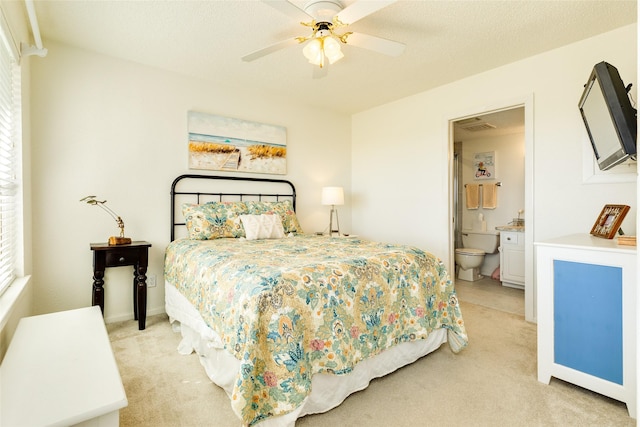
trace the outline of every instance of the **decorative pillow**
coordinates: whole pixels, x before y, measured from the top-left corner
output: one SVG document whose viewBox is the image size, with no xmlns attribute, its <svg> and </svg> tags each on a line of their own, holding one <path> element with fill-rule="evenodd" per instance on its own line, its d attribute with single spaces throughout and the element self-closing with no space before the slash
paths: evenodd
<svg viewBox="0 0 640 427">
<path fill-rule="evenodd" d="M 260 201 L 247 201 L 246 203 L 249 213 L 254 215 L 269 214 L 277 214 L 281 219 L 285 234 L 292 233 L 304 233 L 296 217 L 291 200 L 285 200 L 283 201 L 274 202 Z"/>
<path fill-rule="evenodd" d="M 259 215 L 239 215 L 245 231 L 247 240 L 272 239 L 280 239 L 285 237 L 284 231 L 281 218 L 276 214 L 263 214 Z"/>
<path fill-rule="evenodd" d="M 201 240 L 208 240 L 220 238 L 233 238 L 244 237 L 245 235 L 239 216 L 248 213 L 247 207 L 244 202 L 211 202 L 203 204 L 183 204 L 183 212 L 190 239 Z"/>
</svg>

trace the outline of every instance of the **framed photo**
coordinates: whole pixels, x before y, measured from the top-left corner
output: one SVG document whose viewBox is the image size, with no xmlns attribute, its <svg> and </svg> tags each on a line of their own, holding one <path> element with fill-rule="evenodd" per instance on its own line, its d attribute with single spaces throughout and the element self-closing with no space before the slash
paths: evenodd
<svg viewBox="0 0 640 427">
<path fill-rule="evenodd" d="M 480 180 L 494 179 L 496 178 L 495 174 L 496 160 L 495 150 L 490 152 L 474 153 L 473 165 L 474 169 L 474 180 Z"/>
<path fill-rule="evenodd" d="M 630 209 L 630 206 L 624 205 L 605 205 L 591 230 L 590 234 L 599 237 L 609 239 L 613 238 L 620 227 L 623 220 Z"/>
</svg>

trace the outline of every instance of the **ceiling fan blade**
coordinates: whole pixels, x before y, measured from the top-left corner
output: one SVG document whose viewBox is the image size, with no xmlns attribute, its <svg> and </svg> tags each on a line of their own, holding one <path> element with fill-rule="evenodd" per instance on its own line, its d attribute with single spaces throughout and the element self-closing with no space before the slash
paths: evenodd
<svg viewBox="0 0 640 427">
<path fill-rule="evenodd" d="M 265 3 L 276 9 L 282 13 L 300 22 L 311 22 L 314 18 L 308 14 L 303 10 L 299 8 L 295 5 L 286 0 L 261 0 Z"/>
<path fill-rule="evenodd" d="M 377 0 L 373 1 L 363 0 L 355 2 L 338 13 L 337 16 L 340 21 L 345 24 L 352 24 L 361 19 L 385 7 L 397 2 L 397 0 Z"/>
<path fill-rule="evenodd" d="M 250 62 L 277 51 L 299 43 L 295 38 L 290 38 L 279 42 L 256 51 L 246 55 L 241 58 L 244 62 Z"/>
<path fill-rule="evenodd" d="M 349 45 L 374 51 L 391 56 L 399 56 L 405 51 L 405 44 L 398 42 L 378 37 L 360 33 L 355 33 L 350 34 L 346 40 L 346 44 Z"/>
</svg>

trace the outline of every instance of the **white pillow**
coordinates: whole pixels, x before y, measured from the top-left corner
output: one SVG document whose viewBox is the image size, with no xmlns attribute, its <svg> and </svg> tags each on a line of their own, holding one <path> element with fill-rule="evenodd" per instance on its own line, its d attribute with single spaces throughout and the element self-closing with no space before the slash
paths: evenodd
<svg viewBox="0 0 640 427">
<path fill-rule="evenodd" d="M 279 239 L 285 237 L 281 217 L 276 214 L 263 214 L 259 215 L 239 215 L 245 230 L 247 240 L 270 239 Z"/>
</svg>

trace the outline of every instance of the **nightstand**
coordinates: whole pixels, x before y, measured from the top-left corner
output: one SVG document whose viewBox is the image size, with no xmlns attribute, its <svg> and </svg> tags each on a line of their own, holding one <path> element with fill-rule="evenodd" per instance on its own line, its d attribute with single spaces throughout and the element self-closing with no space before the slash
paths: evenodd
<svg viewBox="0 0 640 427">
<path fill-rule="evenodd" d="M 134 319 L 138 320 L 139 326 L 139 330 L 145 330 L 146 314 L 147 286 L 146 281 L 146 273 L 148 265 L 148 249 L 152 245 L 145 241 L 134 241 L 130 244 L 122 245 L 109 245 L 106 243 L 93 243 L 89 245 L 93 253 L 93 267 L 94 273 L 93 280 L 92 305 L 99 305 L 104 316 L 104 278 L 105 268 L 111 267 L 128 266 L 133 266 L 133 295 Z"/>
</svg>

